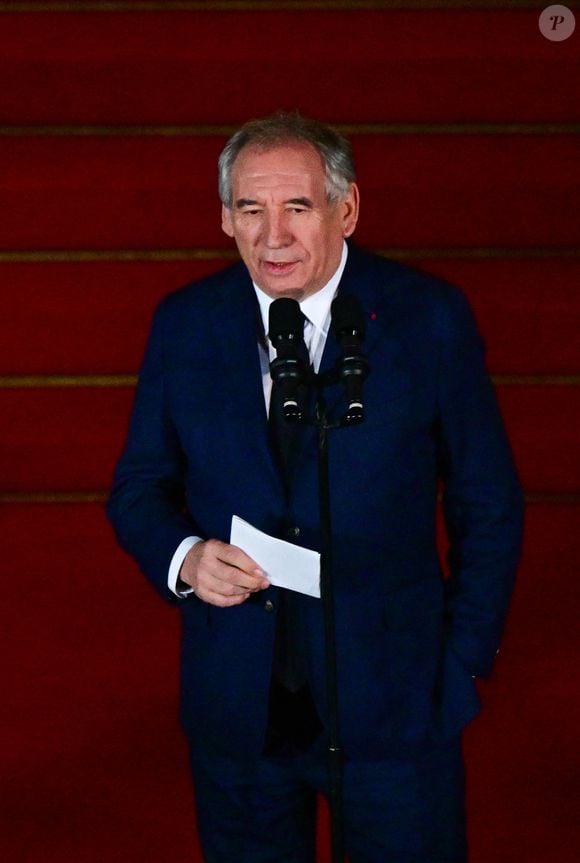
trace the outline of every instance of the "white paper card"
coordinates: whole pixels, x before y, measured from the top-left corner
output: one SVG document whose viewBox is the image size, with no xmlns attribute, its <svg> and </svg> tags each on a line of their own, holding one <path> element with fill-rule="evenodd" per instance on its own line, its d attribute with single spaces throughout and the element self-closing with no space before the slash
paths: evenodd
<svg viewBox="0 0 580 863">
<path fill-rule="evenodd" d="M 320 598 L 320 554 L 316 552 L 270 536 L 254 527 L 234 514 L 232 520 L 230 542 L 243 550 L 262 568 L 272 585 L 294 590 L 316 598 Z"/>
</svg>

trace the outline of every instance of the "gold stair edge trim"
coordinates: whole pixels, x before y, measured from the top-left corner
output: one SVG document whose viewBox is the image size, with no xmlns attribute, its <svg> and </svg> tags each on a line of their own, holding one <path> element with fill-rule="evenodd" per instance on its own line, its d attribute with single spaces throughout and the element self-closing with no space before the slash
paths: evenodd
<svg viewBox="0 0 580 863">
<path fill-rule="evenodd" d="M 46 491 L 14 492 L 6 491 L 0 493 L 0 504 L 104 504 L 108 498 L 108 492 L 104 491 L 74 492 L 56 492 Z M 580 492 L 532 492 L 525 493 L 526 504 L 580 505 Z"/>
<path fill-rule="evenodd" d="M 580 374 L 492 374 L 491 379 L 494 385 L 501 386 L 580 386 Z"/>
<path fill-rule="evenodd" d="M 25 263 L 86 263 L 107 262 L 114 263 L 159 262 L 168 263 L 194 261 L 225 261 L 240 260 L 237 251 L 233 249 L 131 249 L 91 250 L 87 249 L 67 250 L 60 249 L 40 250 L 8 250 L 0 251 L 0 264 Z M 580 258 L 580 248 L 503 248 L 499 247 L 479 248 L 413 248 L 389 248 L 375 249 L 376 253 L 384 257 L 403 260 L 422 260 L 429 259 L 438 260 L 499 259 L 573 259 Z"/>
<path fill-rule="evenodd" d="M 529 136 L 560 135 L 575 135 L 580 133 L 580 122 L 573 121 L 567 122 L 485 122 L 475 121 L 471 122 L 409 123 L 359 123 L 347 124 L 338 122 L 333 124 L 341 133 L 351 137 L 364 136 L 402 136 L 439 135 L 462 136 L 490 135 L 505 136 L 514 135 Z M 153 124 L 120 125 L 108 124 L 73 125 L 36 124 L 32 125 L 0 125 L 0 137 L 121 137 L 230 137 L 240 126 L 235 124 L 216 125 L 208 124 L 185 125 Z"/>
<path fill-rule="evenodd" d="M 74 374 L 59 375 L 55 374 L 39 374 L 35 375 L 0 375 L 0 390 L 17 389 L 23 390 L 30 389 L 56 389 L 133 388 L 137 383 L 138 377 L 134 374 L 104 374 L 100 375 Z M 491 379 L 495 386 L 569 386 L 576 387 L 580 386 L 580 374 L 511 374 L 492 374 Z"/>
<path fill-rule="evenodd" d="M 108 497 L 108 493 L 102 491 L 80 492 L 11 492 L 0 492 L 0 504 L 41 503 L 59 504 L 63 503 L 105 503 Z"/>
<path fill-rule="evenodd" d="M 100 375 L 69 374 L 65 375 L 52 374 L 40 375 L 0 375 L 0 389 L 70 389 L 85 388 L 89 389 L 98 388 L 131 388 L 135 386 L 138 378 L 136 374 L 122 374 Z"/>
<path fill-rule="evenodd" d="M 454 9 L 502 11 L 513 9 L 536 9 L 545 7 L 545 0 L 205 0 L 167 0 L 163 2 L 149 0 L 103 0 L 99 2 L 89 2 L 85 0 L 74 2 L 60 2 L 53 0 L 53 2 L 0 2 L 0 12 L 102 12 L 178 12 L 279 11 L 368 11 L 441 10 Z M 568 0 L 568 8 L 577 8 L 577 0 Z"/>
</svg>

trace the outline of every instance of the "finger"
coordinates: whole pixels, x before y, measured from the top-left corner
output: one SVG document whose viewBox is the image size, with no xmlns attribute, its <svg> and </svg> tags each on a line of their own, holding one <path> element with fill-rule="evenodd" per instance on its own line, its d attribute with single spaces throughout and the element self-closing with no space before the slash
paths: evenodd
<svg viewBox="0 0 580 863">
<path fill-rule="evenodd" d="M 217 541 L 209 541 L 206 548 L 207 553 L 206 558 L 203 562 L 210 573 L 222 581 L 235 585 L 246 590 L 254 591 L 264 589 L 269 586 L 269 582 L 263 570 L 239 547 Z"/>
<path fill-rule="evenodd" d="M 257 590 L 262 589 L 248 576 L 240 575 L 239 571 L 234 568 L 229 567 L 227 571 L 211 574 L 207 574 L 198 579 L 208 590 L 226 596 L 234 596 L 256 592 Z M 242 584 L 237 582 L 245 579 L 249 584 Z"/>
<path fill-rule="evenodd" d="M 243 565 L 256 565 L 241 549 L 214 539 L 199 544 L 191 549 L 186 559 L 187 569 L 185 580 L 194 586 L 198 595 L 203 598 L 201 591 L 209 591 L 225 596 L 234 596 L 256 591 L 269 587 L 269 582 L 265 576 L 248 573 L 234 565 L 224 561 L 224 559 L 235 561 Z M 191 577 L 189 571 L 190 565 L 192 569 Z"/>
<path fill-rule="evenodd" d="M 248 574 L 264 577 L 265 574 L 259 565 L 239 547 L 225 543 L 221 543 L 217 553 L 220 560 Z"/>
<path fill-rule="evenodd" d="M 269 585 L 267 580 L 249 575 L 234 567 L 224 563 L 212 557 L 210 560 L 201 562 L 197 570 L 196 585 L 198 589 L 203 589 L 226 596 L 233 596 L 257 591 Z"/>
<path fill-rule="evenodd" d="M 222 590 L 226 586 L 237 591 L 248 592 L 255 592 L 264 589 L 269 586 L 268 580 L 262 576 L 253 576 L 245 573 L 234 567 L 228 566 L 224 566 L 214 572 L 214 577 L 220 582 Z"/>
<path fill-rule="evenodd" d="M 209 590 L 203 592 L 203 595 L 198 593 L 199 598 L 208 603 L 220 607 L 231 607 L 242 604 L 244 602 L 249 598 L 250 593 L 246 592 L 239 594 L 229 596 Z"/>
</svg>

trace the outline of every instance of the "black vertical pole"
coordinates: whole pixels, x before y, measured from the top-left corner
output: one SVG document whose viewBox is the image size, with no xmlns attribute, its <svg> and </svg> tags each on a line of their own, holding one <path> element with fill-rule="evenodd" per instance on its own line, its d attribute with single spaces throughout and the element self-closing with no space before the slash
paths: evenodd
<svg viewBox="0 0 580 863">
<path fill-rule="evenodd" d="M 332 863 L 343 863 L 345 854 L 344 841 L 342 801 L 342 752 L 340 740 L 339 722 L 335 622 L 335 614 L 332 575 L 332 538 L 328 457 L 327 418 L 322 394 L 319 390 L 316 408 L 316 416 L 318 431 L 318 462 L 321 544 L 320 576 L 324 618 L 326 661 L 326 681 L 328 708 L 329 742 L 328 755 L 329 785 L 329 800 L 331 824 L 331 841 Z"/>
</svg>

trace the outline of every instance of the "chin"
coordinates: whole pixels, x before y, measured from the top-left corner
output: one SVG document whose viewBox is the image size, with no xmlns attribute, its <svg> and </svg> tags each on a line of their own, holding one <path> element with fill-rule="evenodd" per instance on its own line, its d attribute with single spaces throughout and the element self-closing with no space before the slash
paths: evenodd
<svg viewBox="0 0 580 863">
<path fill-rule="evenodd" d="M 273 285 L 268 285 L 260 286 L 267 295 L 274 299 L 285 297 L 297 300 L 299 302 L 304 299 L 307 294 L 306 288 L 302 287 L 283 286 L 278 284 Z"/>
<path fill-rule="evenodd" d="M 281 289 L 275 292 L 275 297 L 286 297 L 300 301 L 304 299 L 306 295 L 306 290 L 303 288 L 290 288 L 286 289 Z"/>
</svg>

